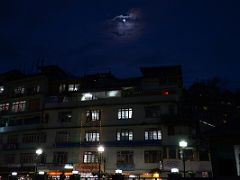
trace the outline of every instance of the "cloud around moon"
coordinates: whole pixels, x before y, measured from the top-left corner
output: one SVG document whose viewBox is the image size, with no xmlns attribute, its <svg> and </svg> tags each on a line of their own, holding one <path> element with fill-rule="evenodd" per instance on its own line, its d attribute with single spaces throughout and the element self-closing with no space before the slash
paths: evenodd
<svg viewBox="0 0 240 180">
<path fill-rule="evenodd" d="M 112 37 L 110 38 L 117 41 L 127 42 L 136 40 L 142 33 L 143 31 L 143 22 L 142 13 L 140 9 L 138 8 L 133 8 L 135 9 L 131 9 L 128 13 L 119 15 L 116 16 L 111 19 L 107 20 L 106 24 L 106 28 L 107 36 L 108 36 Z"/>
</svg>

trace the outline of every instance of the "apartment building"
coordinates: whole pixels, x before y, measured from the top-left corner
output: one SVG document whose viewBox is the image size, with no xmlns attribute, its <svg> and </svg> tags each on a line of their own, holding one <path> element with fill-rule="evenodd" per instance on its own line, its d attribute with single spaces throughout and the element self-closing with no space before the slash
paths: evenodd
<svg viewBox="0 0 240 180">
<path fill-rule="evenodd" d="M 186 172 L 199 176 L 211 174 L 211 165 L 207 151 L 201 153 L 196 146 L 193 137 L 194 130 L 190 119 L 186 119 L 181 111 L 182 79 L 181 66 L 141 68 L 142 76 L 122 79 L 116 78 L 110 73 L 101 73 L 79 77 L 69 75 L 59 68 L 55 67 L 42 67 L 40 73 L 30 77 L 25 75 L 18 79 L 2 81 L 2 93 L 9 95 L 1 99 L 1 125 L 0 132 L 2 149 L 0 166 L 2 173 L 8 173 L 19 170 L 19 174 L 34 173 L 38 171 L 43 171 L 51 176 L 57 176 L 64 172 L 68 175 L 73 170 L 77 170 L 82 177 L 92 177 L 100 172 L 105 175 L 114 174 L 117 170 L 129 177 L 138 177 L 153 178 L 156 172 L 162 177 L 166 176 L 174 167 L 183 172 L 183 162 L 180 154 L 182 150 L 178 145 L 180 140 L 185 139 L 188 143 L 188 147 L 184 149 Z M 29 93 L 25 92 L 29 84 L 36 88 L 36 93 Z M 39 147 L 44 151 L 40 156 L 34 153 Z M 104 147 L 104 151 L 100 153 L 97 149 L 100 145 Z M 32 104 L 38 107 L 32 111 Z M 20 87 L 24 87 L 24 90 L 15 90 Z M 24 91 L 19 95 L 15 93 Z"/>
</svg>

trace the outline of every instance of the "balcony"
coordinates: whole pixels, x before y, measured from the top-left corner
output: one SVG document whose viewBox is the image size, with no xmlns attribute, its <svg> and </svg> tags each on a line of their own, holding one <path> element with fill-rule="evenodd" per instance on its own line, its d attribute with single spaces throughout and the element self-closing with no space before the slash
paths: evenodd
<svg viewBox="0 0 240 180">
<path fill-rule="evenodd" d="M 2 149 L 5 150 L 15 150 L 19 148 L 19 147 L 18 143 L 6 143 L 8 144 L 3 144 Z"/>
<path fill-rule="evenodd" d="M 185 164 L 186 171 L 198 172 L 207 171 L 212 171 L 211 162 L 209 161 L 186 161 Z M 183 171 L 183 162 L 182 160 L 174 159 L 164 159 L 163 162 L 163 169 L 167 171 L 169 171 L 173 168 L 177 168 L 181 171 Z"/>
<path fill-rule="evenodd" d="M 120 169 L 124 171 L 134 171 L 135 170 L 135 166 L 134 163 L 121 163 L 123 162 L 119 163 L 121 162 L 117 163 L 117 169 Z"/>
<path fill-rule="evenodd" d="M 53 144 L 53 147 L 58 148 L 65 148 L 68 147 L 66 148 L 71 147 L 80 147 L 80 143 L 78 142 L 57 142 Z"/>
</svg>

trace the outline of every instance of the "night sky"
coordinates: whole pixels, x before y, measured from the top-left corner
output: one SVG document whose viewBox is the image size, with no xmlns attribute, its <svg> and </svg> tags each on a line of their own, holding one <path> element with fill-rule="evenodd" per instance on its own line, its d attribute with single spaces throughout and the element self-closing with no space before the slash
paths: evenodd
<svg viewBox="0 0 240 180">
<path fill-rule="evenodd" d="M 86 1 L 80 0 L 24 0 L 19 1 L 4 0 L 0 2 L 0 58 L 1 62 L 0 71 L 4 72 L 15 68 L 21 68 L 28 72 L 32 72 L 32 66 L 43 59 L 45 64 L 58 64 L 69 72 L 80 75 L 99 72 L 106 72 L 110 70 L 119 77 L 136 76 L 140 75 L 139 67 L 145 66 L 182 65 L 185 85 L 191 83 L 198 79 L 203 80 L 216 76 L 229 81 L 230 86 L 240 87 L 240 75 L 239 71 L 240 65 L 240 19 L 240 0 L 222 0 L 126 0 L 118 1 L 90 0 Z"/>
</svg>

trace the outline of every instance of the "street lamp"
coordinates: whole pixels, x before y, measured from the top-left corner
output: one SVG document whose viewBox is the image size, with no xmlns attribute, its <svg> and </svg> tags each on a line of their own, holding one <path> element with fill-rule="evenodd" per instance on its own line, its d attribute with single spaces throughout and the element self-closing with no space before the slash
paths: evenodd
<svg viewBox="0 0 240 180">
<path fill-rule="evenodd" d="M 35 174 L 37 174 L 38 168 L 38 161 L 39 157 L 43 152 L 44 151 L 40 148 L 38 148 L 35 152 L 37 156 L 36 157 L 35 171 Z"/>
<path fill-rule="evenodd" d="M 179 143 L 179 145 L 181 149 L 180 154 L 181 152 L 183 163 L 183 167 L 184 179 L 186 175 L 185 170 L 185 159 L 184 150 L 187 146 L 188 145 L 187 141 L 183 140 L 182 139 Z"/>
<path fill-rule="evenodd" d="M 102 154 L 104 151 L 104 147 L 101 145 L 99 145 L 97 149 L 99 156 L 99 168 L 98 169 L 99 173 L 98 171 L 99 178 L 100 180 L 101 166 Z"/>
</svg>

